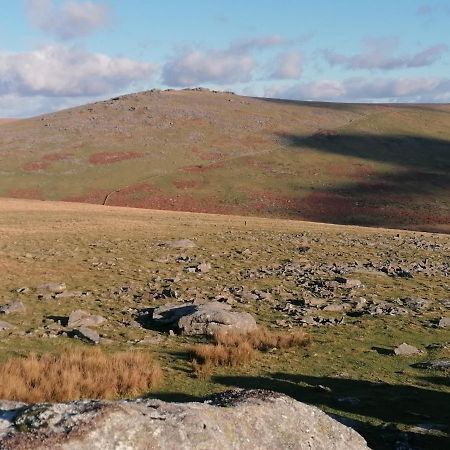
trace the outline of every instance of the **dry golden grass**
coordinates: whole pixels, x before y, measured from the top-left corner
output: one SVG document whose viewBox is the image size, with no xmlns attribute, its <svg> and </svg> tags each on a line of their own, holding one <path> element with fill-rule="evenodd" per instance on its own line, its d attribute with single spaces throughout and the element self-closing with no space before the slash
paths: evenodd
<svg viewBox="0 0 450 450">
<path fill-rule="evenodd" d="M 302 330 L 287 331 L 279 332 L 260 328 L 253 332 L 246 333 L 232 332 L 219 332 L 214 335 L 214 344 L 198 344 L 191 347 L 190 351 L 194 372 L 199 378 L 203 378 L 209 375 L 215 366 L 234 366 L 245 365 L 254 359 L 257 350 L 262 351 L 267 351 L 273 349 L 287 349 L 296 346 L 306 346 L 310 341 L 310 337 Z"/>
<path fill-rule="evenodd" d="M 217 345 L 231 346 L 235 346 L 242 342 L 246 342 L 254 349 L 262 351 L 266 351 L 272 349 L 287 349 L 296 346 L 305 346 L 310 342 L 310 338 L 308 334 L 302 330 L 282 331 L 271 331 L 264 328 L 258 328 L 257 330 L 248 333 L 222 332 L 215 334 L 214 339 Z"/>
<path fill-rule="evenodd" d="M 162 374 L 160 367 L 148 353 L 129 351 L 108 355 L 99 349 L 73 349 L 67 350 L 60 355 L 46 354 L 39 356 L 32 354 L 25 358 L 15 358 L 0 365 L 0 398 L 11 400 L 29 402 L 57 402 L 74 400 L 83 398 L 108 399 L 124 396 L 136 396 L 158 385 L 161 380 Z"/>
</svg>

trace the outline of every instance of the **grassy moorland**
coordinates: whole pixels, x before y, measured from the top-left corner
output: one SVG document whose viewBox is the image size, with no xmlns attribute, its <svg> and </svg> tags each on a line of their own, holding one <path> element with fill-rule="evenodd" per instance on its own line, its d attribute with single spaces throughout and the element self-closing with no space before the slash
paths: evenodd
<svg viewBox="0 0 450 450">
<path fill-rule="evenodd" d="M 2 199 L 0 203 L 0 305 L 21 301 L 26 311 L 0 315 L 0 319 L 14 327 L 0 331 L 0 376 L 8 367 L 46 367 L 49 361 L 63 361 L 67 350 L 74 354 L 93 345 L 73 336 L 66 320 L 72 311 L 80 309 L 107 319 L 96 328 L 101 338 L 99 348 L 112 357 L 122 351 L 146 355 L 161 368 L 160 382 L 150 390 L 141 387 L 140 394 L 173 400 L 194 400 L 209 393 L 236 387 L 261 387 L 283 392 L 341 417 L 363 434 L 375 450 L 409 445 L 414 448 L 448 448 L 450 388 L 446 371 L 417 367 L 426 360 L 449 360 L 450 329 L 438 326 L 442 318 L 449 317 L 450 239 L 447 235 L 247 217 L 170 212 L 63 203 Z M 212 342 L 205 338 L 181 336 L 142 319 L 150 309 L 161 304 L 214 299 L 227 302 L 238 310 L 250 312 L 267 332 L 249 339 L 244 355 L 232 356 L 234 342 Z M 412 356 L 395 356 L 392 350 L 404 341 L 420 351 Z M 48 283 L 66 284 L 57 295 L 42 294 L 39 286 Z M 189 239 L 196 245 L 191 248 L 179 249 L 166 245 L 168 240 Z M 303 341 L 303 331 L 312 339 L 307 346 Z M 31 351 L 37 355 L 33 361 L 25 362 Z M 208 270 L 194 270 L 203 262 Z M 201 362 L 213 361 L 204 371 Z M 42 355 L 42 366 L 36 365 L 37 356 Z M 84 396 L 73 387 L 74 396 Z"/>
<path fill-rule="evenodd" d="M 7 197 L 73 201 L 145 208 L 300 219 L 312 221 L 448 232 L 450 219 L 450 105 L 375 105 L 299 102 L 243 97 L 232 94 L 190 90 L 139 93 L 29 119 L 0 124 L 0 195 Z"/>
</svg>

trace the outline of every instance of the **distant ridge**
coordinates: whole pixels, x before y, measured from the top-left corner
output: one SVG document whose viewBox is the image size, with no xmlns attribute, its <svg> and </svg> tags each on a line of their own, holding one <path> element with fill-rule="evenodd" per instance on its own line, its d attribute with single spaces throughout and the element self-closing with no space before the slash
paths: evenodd
<svg viewBox="0 0 450 450">
<path fill-rule="evenodd" d="M 450 104 L 357 104 L 306 102 L 240 96 L 232 93 L 197 88 L 186 90 L 148 91 L 119 97 L 29 119 L 0 121 L 0 196 L 10 197 L 74 201 L 146 208 L 282 217 L 315 221 L 450 232 Z"/>
</svg>

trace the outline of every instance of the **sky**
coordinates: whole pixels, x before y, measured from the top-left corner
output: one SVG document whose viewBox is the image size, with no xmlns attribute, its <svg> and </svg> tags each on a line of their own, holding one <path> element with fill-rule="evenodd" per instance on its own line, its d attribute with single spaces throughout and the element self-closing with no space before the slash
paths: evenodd
<svg viewBox="0 0 450 450">
<path fill-rule="evenodd" d="M 204 86 L 211 89 L 228 90 L 245 95 L 304 100 L 347 102 L 450 102 L 450 0 L 151 0 L 0 0 L 0 117 L 28 117 L 123 94 L 155 88 L 162 89 Z"/>
</svg>

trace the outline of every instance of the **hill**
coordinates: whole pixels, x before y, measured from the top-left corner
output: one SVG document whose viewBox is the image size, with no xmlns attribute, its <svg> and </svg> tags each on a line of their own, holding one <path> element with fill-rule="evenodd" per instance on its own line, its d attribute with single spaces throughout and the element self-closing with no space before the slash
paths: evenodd
<svg viewBox="0 0 450 450">
<path fill-rule="evenodd" d="M 178 91 L 149 91 L 116 98 L 39 117 L 2 124 L 0 136 L 0 196 L 36 199 L 64 200 L 133 207 L 292 218 L 313 221 L 449 232 L 450 224 L 450 105 L 376 105 L 299 102 L 247 97 L 198 89 Z"/>
<path fill-rule="evenodd" d="M 76 337 L 82 310 L 87 313 L 91 335 L 98 333 L 99 342 L 95 349 L 112 356 L 124 351 L 152 356 L 162 369 L 161 384 L 150 392 L 139 390 L 129 395 L 149 395 L 166 400 L 195 400 L 211 393 L 237 387 L 263 388 L 281 392 L 337 415 L 366 438 L 373 449 L 412 448 L 448 448 L 450 413 L 448 406 L 450 392 L 444 364 L 449 364 L 449 329 L 450 305 L 448 294 L 450 237 L 446 235 L 245 217 L 172 212 L 0 198 L 0 387 L 11 393 L 15 385 L 10 376 L 5 383 L 3 362 L 9 360 L 14 368 L 32 352 L 47 355 L 90 353 L 90 343 Z M 313 338 L 309 346 L 283 349 L 270 346 L 252 358 L 199 372 L 191 357 L 193 347 L 211 342 L 206 337 L 180 335 L 169 331 L 175 325 L 159 326 L 150 320 L 155 308 L 172 303 L 182 307 L 217 300 L 236 311 L 250 313 L 260 325 L 274 332 L 306 332 Z M 21 395 L 35 389 L 40 373 L 33 358 L 30 385 Z M 404 342 L 417 348 L 408 356 L 396 356 L 393 350 Z M 71 399 L 73 385 L 61 383 L 62 391 Z M 424 369 L 428 360 L 439 361 L 443 366 Z"/>
</svg>

